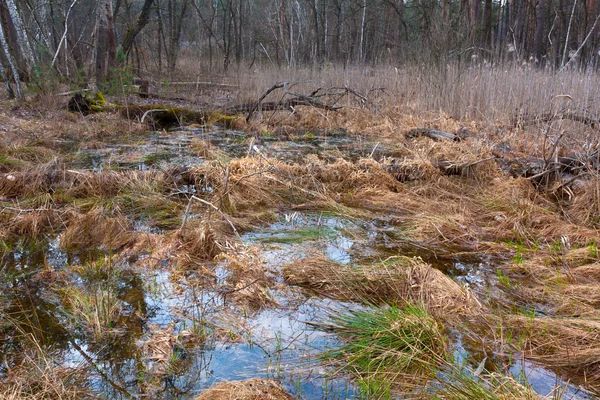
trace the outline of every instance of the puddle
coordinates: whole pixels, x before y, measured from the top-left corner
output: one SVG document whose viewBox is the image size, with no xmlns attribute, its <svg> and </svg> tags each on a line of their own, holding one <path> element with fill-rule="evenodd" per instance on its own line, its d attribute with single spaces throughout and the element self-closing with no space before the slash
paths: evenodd
<svg viewBox="0 0 600 400">
<path fill-rule="evenodd" d="M 553 398 L 557 391 L 558 386 L 558 393 L 562 394 L 561 400 L 587 400 L 596 398 L 586 390 L 559 377 L 553 372 L 534 363 L 523 359 L 520 360 L 507 356 L 503 358 L 499 356 L 488 356 L 477 350 L 478 346 L 476 344 L 472 346 L 463 342 L 462 335 L 455 332 L 456 336 L 454 340 L 454 360 L 457 365 L 464 365 L 469 366 L 470 370 L 475 372 L 482 362 L 486 371 L 491 373 L 510 374 L 519 382 L 530 387 L 539 395 L 545 398 Z"/>
<path fill-rule="evenodd" d="M 49 350 L 58 364 L 65 367 L 79 365 L 92 359 L 96 366 L 90 370 L 90 382 L 95 391 L 108 398 L 122 396 L 107 381 L 112 380 L 132 394 L 154 398 L 192 398 L 216 382 L 259 377 L 279 379 L 290 393 L 301 398 L 355 398 L 358 390 L 348 379 L 330 377 L 332 371 L 320 365 L 317 354 L 340 345 L 335 336 L 309 328 L 306 323 L 324 321 L 330 315 L 361 307 L 355 304 L 308 296 L 301 289 L 285 285 L 281 267 L 319 253 L 340 264 L 365 264 L 383 261 L 391 256 L 417 256 L 467 286 L 485 290 L 495 260 L 485 256 L 430 248 L 404 238 L 401 231 L 382 220 L 354 220 L 327 213 L 308 213 L 288 212 L 276 223 L 243 236 L 244 243 L 260 246 L 267 273 L 275 282 L 268 293 L 277 306 L 259 310 L 244 310 L 232 303 L 223 292 L 231 273 L 224 264 L 210 265 L 212 276 L 171 271 L 165 261 L 164 270 L 141 271 L 126 263 L 118 266 L 118 275 L 111 277 L 80 275 L 71 277 L 74 288 L 86 295 L 112 294 L 121 309 L 118 319 L 104 321 L 115 328 L 107 337 L 93 338 L 89 332 L 69 321 L 65 311 L 65 300 L 49 289 L 50 282 L 31 278 L 44 268 L 54 271 L 67 271 L 69 265 L 79 265 L 104 255 L 91 249 L 84 254 L 67 254 L 60 249 L 58 238 L 42 243 L 24 242 L 1 254 L 0 300 L 10 304 L 5 311 L 22 322 L 22 330 L 36 330 L 31 321 L 43 328 L 33 333 Z M 377 159 L 393 151 L 385 146 L 343 134 L 314 135 L 309 132 L 290 141 L 264 136 L 256 139 L 245 133 L 217 128 L 189 129 L 166 133 L 155 132 L 135 138 L 140 142 L 108 143 L 105 148 L 80 150 L 73 162 L 75 167 L 101 171 L 110 168 L 141 169 L 160 168 L 170 165 L 189 167 L 201 164 L 205 160 L 196 149 L 199 143 L 209 143 L 229 157 L 244 157 L 255 145 L 263 155 L 293 162 L 312 154 L 331 160 L 341 157 L 352 160 L 371 155 Z M 558 384 L 566 384 L 552 372 L 528 362 L 511 361 L 504 372 L 525 376 L 538 393 L 546 395 Z M 0 381 L 8 369 L 5 362 L 19 363 L 20 332 L 6 328 L 0 322 L 0 348 L 7 358 L 0 362 Z M 476 358 L 477 352 L 456 340 L 456 359 Z M 566 398 L 587 399 L 586 393 L 572 385 L 565 388 Z M 136 231 L 163 233 L 140 221 L 134 221 Z M 189 187 L 189 193 L 208 189 Z"/>
<path fill-rule="evenodd" d="M 331 378 L 331 371 L 320 364 L 316 355 L 339 344 L 336 337 L 307 327 L 306 322 L 325 321 L 331 313 L 336 314 L 361 306 L 317 297 L 307 297 L 301 289 L 283 285 L 282 266 L 294 262 L 300 263 L 314 251 L 318 251 L 335 261 L 346 264 L 364 262 L 370 258 L 385 259 L 390 252 L 389 247 L 365 257 L 361 249 L 383 240 L 374 222 L 349 220 L 327 213 L 291 213 L 265 229 L 244 235 L 244 241 L 260 246 L 267 271 L 276 278 L 276 284 L 269 293 L 278 306 L 247 313 L 228 302 L 218 288 L 227 282 L 229 272 L 221 263 L 214 266 L 215 275 L 211 277 L 190 273 L 184 276 L 172 274 L 168 268 L 160 271 L 137 271 L 125 264 L 112 284 L 118 298 L 126 309 L 116 327 L 121 333 L 96 343 L 86 333 L 76 329 L 67 335 L 62 327 L 65 323 L 57 299 L 47 295 L 43 286 L 12 285 L 15 298 L 27 298 L 8 311 L 30 322 L 33 309 L 37 319 L 44 327 L 44 336 L 56 362 L 65 367 L 79 365 L 89 357 L 95 362 L 98 370 L 90 372 L 89 379 L 95 391 L 108 397 L 120 396 L 106 380 L 112 380 L 136 396 L 151 393 L 154 398 L 192 398 L 216 382 L 259 377 L 278 379 L 291 394 L 306 399 L 322 398 L 339 399 L 353 398 L 358 395 L 357 388 L 345 378 Z M 8 270 L 21 271 L 20 282 L 24 282 L 23 272 L 36 270 L 45 265 L 55 269 L 64 269 L 72 258 L 60 250 L 56 239 L 45 245 L 20 246 L 18 251 L 2 259 L 4 277 Z M 511 361 L 506 371 L 516 376 L 524 376 L 538 393 L 547 395 L 557 384 L 564 385 L 567 399 L 588 399 L 586 392 L 561 380 L 552 372 L 529 362 Z M 461 281 L 475 280 L 476 270 L 485 266 L 447 258 L 442 264 Z M 164 373 L 156 373 L 163 368 L 152 349 L 153 343 L 161 343 L 155 337 L 165 333 L 164 340 L 171 340 L 168 353 L 170 366 Z M 477 351 L 467 350 L 458 339 L 454 343 L 455 357 L 459 361 L 477 356 Z M 2 348 L 9 357 L 15 357 L 18 340 L 2 341 Z M 83 290 L 96 285 L 91 276 L 74 279 L 75 286 Z M 490 361 L 485 367 L 491 371 L 503 364 Z M 484 285 L 484 277 L 475 284 Z M 6 370 L 0 364 L 0 376 Z"/>
<path fill-rule="evenodd" d="M 303 135 L 293 140 L 281 140 L 275 137 L 260 135 L 256 137 L 243 132 L 213 127 L 207 128 L 183 128 L 170 132 L 152 132 L 146 135 L 135 136 L 137 142 L 123 143 L 124 142 L 108 143 L 104 148 L 82 149 L 76 153 L 72 167 L 94 170 L 99 172 L 106 169 L 133 169 L 144 170 L 174 165 L 181 167 L 190 167 L 200 165 L 204 160 L 198 147 L 207 142 L 230 157 L 243 157 L 258 150 L 262 155 L 292 162 L 302 162 L 307 155 L 316 154 L 328 160 L 335 160 L 341 157 L 352 160 L 372 156 L 378 159 L 388 154 L 390 150 L 384 145 L 365 140 L 346 134 Z"/>
</svg>

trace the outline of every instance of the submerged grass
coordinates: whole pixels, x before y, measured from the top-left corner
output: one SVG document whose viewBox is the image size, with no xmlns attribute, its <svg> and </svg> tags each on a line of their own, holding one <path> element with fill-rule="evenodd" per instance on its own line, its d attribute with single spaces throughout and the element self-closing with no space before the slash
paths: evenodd
<svg viewBox="0 0 600 400">
<path fill-rule="evenodd" d="M 257 238 L 257 241 L 263 243 L 282 243 L 286 244 L 317 240 L 329 240 L 334 238 L 337 234 L 336 230 L 333 229 L 326 226 L 320 226 L 318 227 L 305 227 L 281 231 L 276 232 L 272 235 Z"/>
</svg>

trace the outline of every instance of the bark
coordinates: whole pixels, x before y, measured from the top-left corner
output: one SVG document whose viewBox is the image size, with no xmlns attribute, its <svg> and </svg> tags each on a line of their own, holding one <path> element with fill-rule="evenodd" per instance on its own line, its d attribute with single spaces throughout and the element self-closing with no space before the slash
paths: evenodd
<svg viewBox="0 0 600 400">
<path fill-rule="evenodd" d="M 483 25 L 484 29 L 483 30 L 483 34 L 484 44 L 489 47 L 492 43 L 491 44 L 492 34 L 492 0 L 485 0 L 484 2 Z M 541 0 L 544 1 L 546 0 Z"/>
<path fill-rule="evenodd" d="M 541 64 L 543 58 L 546 54 L 544 50 L 544 44 L 546 33 L 545 25 L 547 14 L 547 0 L 539 0 L 538 5 L 536 12 L 536 25 L 534 45 L 534 52 L 537 64 Z"/>
<path fill-rule="evenodd" d="M 110 76 L 110 69 L 114 67 L 116 54 L 114 34 L 114 29 L 112 8 L 112 4 L 111 0 L 98 0 L 97 7 L 96 50 L 96 58 L 95 69 L 96 85 L 99 90 Z"/>
<path fill-rule="evenodd" d="M 11 18 L 16 30 L 19 43 L 19 47 L 23 56 L 27 63 L 27 74 L 29 75 L 35 63 L 33 52 L 30 44 L 29 39 L 22 20 L 14 0 L 5 0 L 10 14 Z"/>
<path fill-rule="evenodd" d="M 15 96 L 14 92 L 10 84 L 10 82 L 5 70 L 0 61 L 0 77 L 3 81 L 6 87 L 9 98 L 14 98 Z"/>
<path fill-rule="evenodd" d="M 17 97 L 19 100 L 23 99 L 19 77 L 19 74 L 16 63 L 12 55 L 7 41 L 4 32 L 4 26 L 2 21 L 0 18 L 0 45 L 12 72 L 13 77 L 15 85 Z M 10 85 L 7 83 L 8 87 Z M 9 92 L 10 95 L 10 89 Z"/>
<path fill-rule="evenodd" d="M 148 23 L 150 19 L 151 12 L 151 8 L 155 0 L 145 0 L 140 14 L 135 23 L 134 26 L 130 27 L 127 31 L 121 45 L 121 48 L 124 54 L 129 54 L 133 44 L 136 37 Z"/>
</svg>

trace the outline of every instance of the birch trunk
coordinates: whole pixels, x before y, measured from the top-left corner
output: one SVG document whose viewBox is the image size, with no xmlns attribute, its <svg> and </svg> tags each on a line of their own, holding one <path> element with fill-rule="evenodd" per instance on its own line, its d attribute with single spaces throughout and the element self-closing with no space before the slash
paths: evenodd
<svg viewBox="0 0 600 400">
<path fill-rule="evenodd" d="M 19 77 L 19 73 L 16 66 L 16 62 L 10 52 L 10 50 L 4 34 L 4 27 L 0 19 L 0 44 L 11 69 L 13 76 L 15 84 L 17 97 L 19 100 L 23 99 L 23 96 L 20 84 Z M 6 81 L 8 85 L 8 80 L 6 80 Z"/>
<path fill-rule="evenodd" d="M 7 75 L 1 63 L 0 64 L 0 76 L 5 84 L 9 98 L 14 98 L 15 96 L 14 92 L 11 86 Z"/>
<path fill-rule="evenodd" d="M 15 4 L 14 0 L 6 0 L 7 7 L 12 20 L 17 32 L 18 40 L 21 53 L 26 60 L 28 69 L 27 74 L 31 73 L 31 68 L 35 65 L 35 61 L 33 51 L 26 31 L 23 22 Z"/>
</svg>

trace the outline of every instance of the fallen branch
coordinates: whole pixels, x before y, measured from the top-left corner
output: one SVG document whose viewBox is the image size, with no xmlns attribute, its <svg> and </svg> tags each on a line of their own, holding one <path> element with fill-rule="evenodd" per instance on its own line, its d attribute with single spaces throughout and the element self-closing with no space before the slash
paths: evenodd
<svg viewBox="0 0 600 400">
<path fill-rule="evenodd" d="M 457 135 L 443 131 L 434 129 L 422 128 L 415 128 L 407 132 L 405 136 L 408 138 L 427 137 L 433 140 L 438 141 L 460 141 L 461 139 Z"/>
<path fill-rule="evenodd" d="M 333 88 L 321 93 L 322 89 L 321 87 L 306 95 L 296 92 L 290 90 L 290 82 L 280 82 L 271 87 L 255 102 L 238 105 L 225 110 L 226 114 L 237 114 L 247 112 L 246 121 L 249 121 L 255 112 L 259 109 L 266 111 L 270 111 L 294 109 L 297 106 L 306 106 L 333 111 L 339 110 L 342 106 L 336 104 L 342 96 L 352 93 L 360 98 L 365 98 L 349 87 L 341 91 L 332 92 Z M 294 96 L 278 102 L 263 102 L 267 96 L 277 89 L 284 89 L 284 96 Z M 337 96 L 335 101 L 328 103 L 322 102 L 321 98 L 329 98 Z"/>
</svg>

